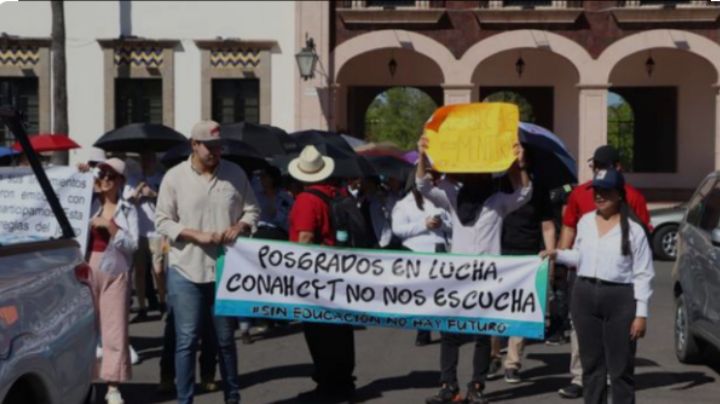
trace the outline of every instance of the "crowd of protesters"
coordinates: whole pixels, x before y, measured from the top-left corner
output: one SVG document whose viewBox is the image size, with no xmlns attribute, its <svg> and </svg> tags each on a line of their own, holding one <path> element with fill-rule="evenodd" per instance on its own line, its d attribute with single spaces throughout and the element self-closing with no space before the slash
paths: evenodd
<svg viewBox="0 0 720 404">
<path fill-rule="evenodd" d="M 550 260 L 550 300 L 546 343 L 553 346 L 570 342 L 570 383 L 558 392 L 563 398 L 584 398 L 586 403 L 606 403 L 609 383 L 613 403 L 634 403 L 633 364 L 637 340 L 645 334 L 654 271 L 647 236 L 649 217 L 645 200 L 638 191 L 625 182 L 618 152 L 610 146 L 599 147 L 589 161 L 595 175 L 591 182 L 548 190 L 529 173 L 535 156 L 516 144 L 516 161 L 504 175 L 478 174 L 445 175 L 431 170 L 427 158 L 428 138 L 420 137 L 416 172 L 404 177 L 337 178 L 334 174 L 335 161 L 309 145 L 289 165 L 285 176 L 273 166 L 248 174 L 239 166 L 221 158 L 222 143 L 217 122 L 203 120 L 194 126 L 190 137 L 191 157 L 163 173 L 154 153 L 141 153 L 139 164 L 123 158 L 96 156 L 79 169 L 92 171 L 96 180 L 87 259 L 92 269 L 91 284 L 98 310 L 101 338 L 98 349 L 99 377 L 108 383 L 107 403 L 123 404 L 119 385 L 130 378 L 132 363 L 138 361 L 128 339 L 129 323 L 147 321 L 149 311 L 157 310 L 165 321 L 159 391 L 166 394 L 175 391 L 179 403 L 193 403 L 197 360 L 200 368 L 200 388 L 205 392 L 223 389 L 225 404 L 240 403 L 235 334 L 239 328 L 243 343 L 253 343 L 252 320 L 214 315 L 216 262 L 223 245 L 233 244 L 241 236 L 332 246 L 393 249 L 420 252 L 507 255 L 539 255 Z M 499 376 L 509 383 L 521 383 L 524 339 L 447 333 L 440 334 L 440 391 L 426 400 L 428 404 L 488 402 L 483 392 L 487 381 Z M 313 403 L 353 401 L 355 356 L 354 327 L 348 325 L 303 323 L 305 338 L 314 366 L 315 389 L 298 395 L 300 401 Z M 460 345 L 473 342 L 472 377 L 463 395 L 457 375 Z M 431 342 L 430 331 L 418 331 L 414 344 L 424 346 Z M 134 316 L 130 321 L 131 292 L 134 288 Z M 505 361 L 500 360 L 504 343 L 508 346 Z M 216 365 L 223 381 L 216 384 Z M 262 326 L 284 326 L 270 321 Z"/>
</svg>

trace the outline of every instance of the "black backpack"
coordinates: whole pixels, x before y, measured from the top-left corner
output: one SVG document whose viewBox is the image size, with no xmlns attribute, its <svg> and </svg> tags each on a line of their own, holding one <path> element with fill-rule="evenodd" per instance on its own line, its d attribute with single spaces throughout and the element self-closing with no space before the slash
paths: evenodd
<svg viewBox="0 0 720 404">
<path fill-rule="evenodd" d="M 339 245 L 356 248 L 374 248 L 369 232 L 373 230 L 366 225 L 364 216 L 353 198 L 349 196 L 337 196 L 333 199 L 321 191 L 313 189 L 309 189 L 302 192 L 311 194 L 321 199 L 330 208 L 330 220 L 331 228 L 337 239 L 338 231 L 345 231 L 348 236 L 347 242 L 337 243 Z"/>
</svg>

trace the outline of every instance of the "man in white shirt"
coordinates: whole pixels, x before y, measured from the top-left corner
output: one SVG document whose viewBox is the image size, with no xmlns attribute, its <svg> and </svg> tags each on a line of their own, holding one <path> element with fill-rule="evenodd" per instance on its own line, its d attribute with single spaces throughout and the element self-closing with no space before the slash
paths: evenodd
<svg viewBox="0 0 720 404">
<path fill-rule="evenodd" d="M 458 177 L 461 184 L 455 184 L 443 178 L 435 185 L 427 171 L 426 151 L 428 146 L 428 140 L 424 135 L 418 143 L 420 156 L 416 177 L 418 188 L 422 195 L 438 207 L 447 210 L 452 218 L 452 252 L 468 254 L 490 254 L 499 255 L 501 251 L 501 234 L 503 218 L 529 201 L 532 195 L 532 185 L 525 169 L 524 151 L 520 145 L 516 145 L 517 161 L 508 172 L 513 184 L 520 185 L 511 195 L 495 191 L 491 174 L 464 174 Z M 469 340 L 467 335 L 442 333 L 441 358 L 441 389 L 438 394 L 427 399 L 427 404 L 449 404 L 461 399 L 457 379 L 457 367 L 460 346 Z M 483 393 L 491 359 L 491 344 L 489 335 L 478 335 L 473 337 L 475 342 L 475 352 L 473 356 L 473 374 L 465 402 L 471 404 L 483 404 L 488 402 Z"/>
<path fill-rule="evenodd" d="M 236 346 L 234 340 L 235 318 L 213 315 L 216 273 L 216 263 L 221 245 L 234 243 L 239 235 L 249 235 L 256 225 L 260 211 L 250 184 L 242 168 L 235 164 L 221 159 L 222 142 L 219 136 L 219 125 L 212 121 L 201 121 L 193 127 L 191 139 L 193 152 L 189 159 L 168 171 L 160 188 L 156 213 L 157 231 L 169 238 L 171 246 L 169 258 L 168 285 L 168 298 L 175 317 L 176 343 L 175 353 L 176 383 L 179 404 L 192 404 L 194 395 L 195 359 L 197 343 L 204 327 L 214 327 L 219 351 L 220 364 L 226 404 L 238 404 L 240 401 Z"/>
</svg>

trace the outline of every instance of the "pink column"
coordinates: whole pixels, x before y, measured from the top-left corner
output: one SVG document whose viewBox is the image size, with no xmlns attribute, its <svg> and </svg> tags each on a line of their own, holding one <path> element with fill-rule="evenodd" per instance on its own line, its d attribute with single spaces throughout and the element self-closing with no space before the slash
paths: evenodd
<svg viewBox="0 0 720 404">
<path fill-rule="evenodd" d="M 592 179 L 592 172 L 587 163 L 587 159 L 591 158 L 596 148 L 607 143 L 607 85 L 598 86 L 578 85 L 579 91 L 579 135 L 578 149 L 579 181 L 582 182 Z"/>
</svg>

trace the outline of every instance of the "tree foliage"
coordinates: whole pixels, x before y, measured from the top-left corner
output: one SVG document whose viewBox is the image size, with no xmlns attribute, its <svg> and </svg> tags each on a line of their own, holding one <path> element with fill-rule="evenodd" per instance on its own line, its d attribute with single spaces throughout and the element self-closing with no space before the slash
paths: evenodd
<svg viewBox="0 0 720 404">
<path fill-rule="evenodd" d="M 632 172 L 634 164 L 634 114 L 630 105 L 625 100 L 621 98 L 621 102 L 614 104 L 608 106 L 608 121 L 607 130 L 608 144 L 612 145 L 619 151 L 624 171 Z"/>
<path fill-rule="evenodd" d="M 520 121 L 533 123 L 535 122 L 535 118 L 532 106 L 523 96 L 516 92 L 512 91 L 498 91 L 487 96 L 483 101 L 486 102 L 502 102 L 514 104 L 518 106 L 519 110 Z"/>
<path fill-rule="evenodd" d="M 417 88 L 409 87 L 395 87 L 387 90 L 376 97 L 370 105 L 365 116 L 365 138 L 373 142 L 390 141 L 405 149 L 414 149 L 416 142 L 423 130 L 424 125 L 438 106 L 430 96 Z"/>
</svg>

